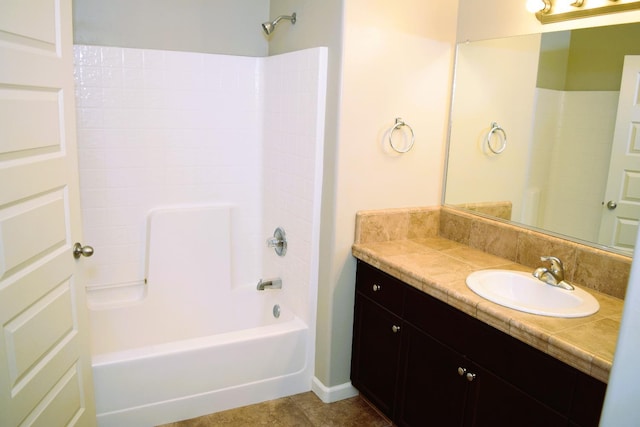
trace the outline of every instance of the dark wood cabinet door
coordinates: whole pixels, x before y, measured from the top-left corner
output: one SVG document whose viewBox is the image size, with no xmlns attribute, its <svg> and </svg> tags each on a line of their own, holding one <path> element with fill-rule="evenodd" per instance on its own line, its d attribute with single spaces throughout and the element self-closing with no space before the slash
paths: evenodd
<svg viewBox="0 0 640 427">
<path fill-rule="evenodd" d="M 353 347 L 351 374 L 352 384 L 368 399 L 386 415 L 390 418 L 393 416 L 393 409 L 402 330 L 401 329 L 401 319 L 360 294 L 356 294 Z"/>
<path fill-rule="evenodd" d="M 530 427 L 566 427 L 569 422 L 568 418 L 560 414 L 492 373 L 474 365 L 471 370 L 475 376 L 474 380 L 469 384 L 470 388 L 465 425 L 480 427 L 507 426 Z"/>
<path fill-rule="evenodd" d="M 592 427 L 598 427 L 604 402 L 607 385 L 593 378 L 583 374 L 579 374 L 570 415 L 572 422 L 571 426 Z M 638 418 L 640 425 L 640 415 Z"/>
<path fill-rule="evenodd" d="M 468 382 L 465 377 L 467 369 L 471 364 L 458 353 L 447 347 L 407 323 L 403 332 L 402 358 L 399 385 L 396 422 L 399 426 L 462 426 L 468 390 Z M 459 372 L 459 368 L 465 370 Z"/>
</svg>

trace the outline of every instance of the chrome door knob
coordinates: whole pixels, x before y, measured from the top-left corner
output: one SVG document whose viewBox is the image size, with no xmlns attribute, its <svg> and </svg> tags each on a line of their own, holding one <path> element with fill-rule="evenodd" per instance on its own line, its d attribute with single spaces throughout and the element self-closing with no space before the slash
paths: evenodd
<svg viewBox="0 0 640 427">
<path fill-rule="evenodd" d="M 79 243 L 75 243 L 73 247 L 73 255 L 76 260 L 82 256 L 87 257 L 93 256 L 94 250 L 91 246 L 83 246 Z"/>
<path fill-rule="evenodd" d="M 613 210 L 617 208 L 617 203 L 615 201 L 611 200 L 606 205 L 609 210 Z"/>
</svg>

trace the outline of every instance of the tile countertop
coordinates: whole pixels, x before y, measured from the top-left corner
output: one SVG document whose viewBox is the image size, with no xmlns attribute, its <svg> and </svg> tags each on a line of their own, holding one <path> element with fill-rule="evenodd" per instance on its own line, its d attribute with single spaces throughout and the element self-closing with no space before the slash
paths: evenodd
<svg viewBox="0 0 640 427">
<path fill-rule="evenodd" d="M 355 257 L 456 308 L 550 355 L 603 382 L 607 383 L 612 363 L 623 309 L 623 300 L 577 285 L 592 294 L 600 303 L 600 310 L 591 316 L 579 318 L 558 318 L 529 314 L 498 305 L 477 295 L 466 286 L 465 277 L 472 272 L 483 269 L 495 268 L 525 271 L 532 271 L 530 268 L 440 237 L 353 244 L 352 252 Z"/>
</svg>

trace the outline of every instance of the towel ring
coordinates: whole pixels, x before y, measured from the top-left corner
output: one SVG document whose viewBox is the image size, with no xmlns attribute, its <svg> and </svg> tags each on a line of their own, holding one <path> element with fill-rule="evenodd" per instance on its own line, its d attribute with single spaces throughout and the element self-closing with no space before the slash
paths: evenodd
<svg viewBox="0 0 640 427">
<path fill-rule="evenodd" d="M 486 139 L 486 143 L 489 150 L 495 154 L 500 154 L 505 150 L 507 143 L 507 137 L 506 133 L 503 128 L 499 126 L 496 122 L 491 122 L 491 129 L 487 135 Z M 494 149 L 491 144 L 491 138 L 495 132 L 501 132 L 503 137 L 501 146 L 497 149 Z"/>
<path fill-rule="evenodd" d="M 390 129 L 389 134 L 389 143 L 393 150 L 399 153 L 405 153 L 412 149 L 415 141 L 415 137 L 413 129 L 399 117 L 395 119 L 395 125 Z M 397 130 L 404 126 L 406 126 L 409 130 L 411 134 L 411 141 L 408 146 L 404 149 L 400 149 L 395 146 L 393 140 L 393 132 Z"/>
</svg>

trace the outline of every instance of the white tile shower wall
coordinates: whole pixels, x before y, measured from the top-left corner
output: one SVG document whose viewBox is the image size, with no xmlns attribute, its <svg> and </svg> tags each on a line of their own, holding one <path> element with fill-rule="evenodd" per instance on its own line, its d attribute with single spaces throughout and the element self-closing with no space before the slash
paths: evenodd
<svg viewBox="0 0 640 427">
<path fill-rule="evenodd" d="M 532 128 L 532 138 L 529 171 L 530 171 L 527 184 L 525 197 L 529 197 L 526 204 L 523 218 L 511 218 L 517 221 L 521 219 L 524 223 L 539 227 L 542 227 L 545 202 L 550 186 L 549 180 L 551 164 L 550 156 L 557 138 L 557 123 L 560 116 L 561 103 L 559 100 L 561 96 L 559 91 L 537 88 L 536 93 L 534 120 Z"/>
<path fill-rule="evenodd" d="M 322 174 L 322 156 L 323 150 L 327 52 L 326 48 L 316 48 L 265 58 L 263 78 L 264 96 L 264 157 L 263 161 L 264 221 L 265 232 L 270 235 L 276 227 L 283 226 L 287 234 L 288 251 L 285 257 L 278 257 L 273 250 L 265 250 L 263 263 L 266 274 L 282 277 L 287 304 L 291 304 L 297 314 L 306 320 L 315 318 L 317 286 L 319 223 Z M 307 283 L 315 284 L 311 286 L 303 286 Z"/>
<path fill-rule="evenodd" d="M 561 119 L 557 124 L 553 147 L 548 153 L 546 161 L 550 162 L 549 169 L 548 186 L 545 190 L 545 206 L 542 227 L 553 230 L 560 230 L 564 233 L 589 241 L 597 241 L 602 209 L 602 199 L 606 185 L 619 91 L 566 91 L 546 98 L 548 102 L 558 102 L 560 106 L 558 115 Z"/>
<path fill-rule="evenodd" d="M 139 283 L 144 277 L 145 220 L 147 212 L 154 207 L 184 204 L 232 203 L 232 274 L 234 284 L 254 283 L 259 278 L 264 241 L 261 206 L 262 137 L 259 84 L 260 59 L 207 54 L 78 45 L 75 49 L 80 182 L 85 241 L 95 247 L 96 254 L 85 262 L 89 285 Z"/>
</svg>

